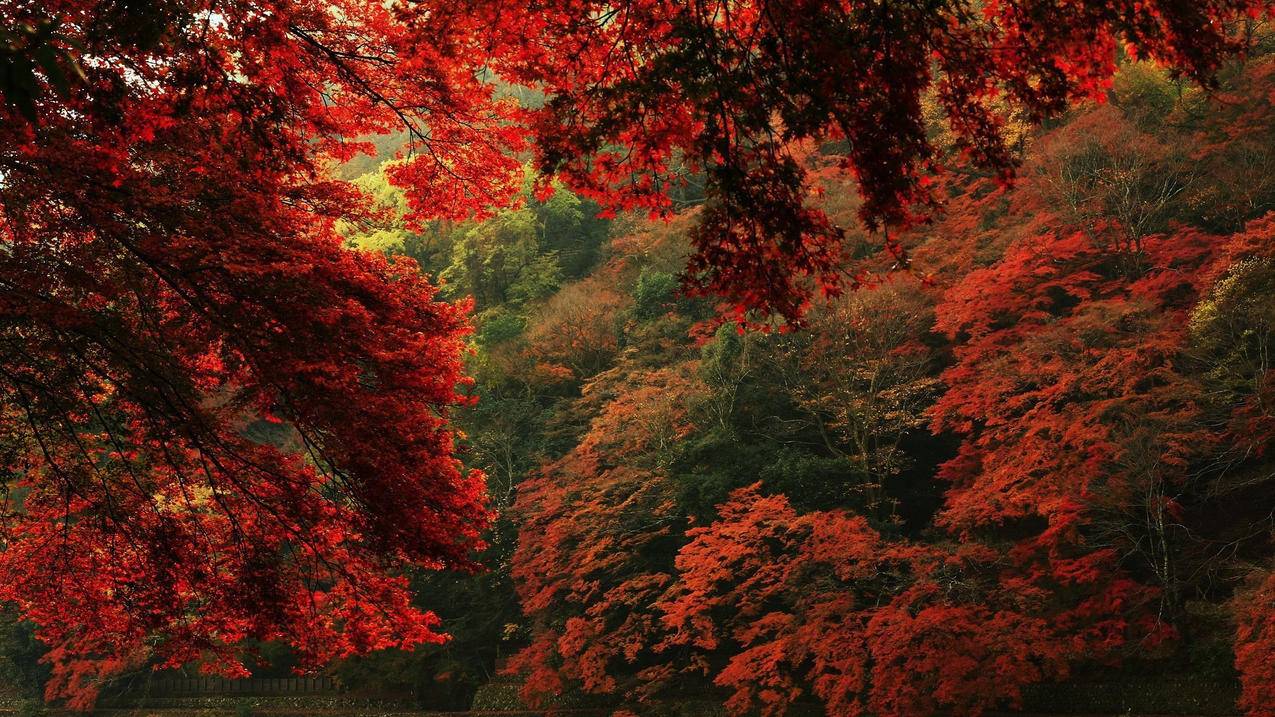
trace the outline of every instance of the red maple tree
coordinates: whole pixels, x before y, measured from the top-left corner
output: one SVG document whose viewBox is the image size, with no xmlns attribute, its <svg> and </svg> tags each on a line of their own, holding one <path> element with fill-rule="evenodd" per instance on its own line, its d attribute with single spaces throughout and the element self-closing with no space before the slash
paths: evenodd
<svg viewBox="0 0 1275 717">
<path fill-rule="evenodd" d="M 489 28 L 509 23 L 519 31 L 491 45 L 492 66 L 503 78 L 543 89 L 549 100 L 529 117 L 540 167 L 611 207 L 668 209 L 667 190 L 695 172 L 704 175 L 708 201 L 692 239 L 687 288 L 726 295 L 739 309 L 799 318 L 818 291 L 835 292 L 844 287 L 842 229 L 808 201 L 809 183 L 800 157 L 811 140 L 845 142 L 844 165 L 853 173 L 863 200 L 859 215 L 870 228 L 906 226 L 927 219 L 936 201 L 929 172 L 943 162 L 928 132 L 922 101 L 933 96 L 956 147 L 975 163 L 1008 178 L 1016 162 L 1002 130 L 1013 112 L 1035 121 L 1059 113 L 1076 100 L 1102 96 L 1115 72 L 1118 47 L 1160 61 L 1205 86 L 1228 56 L 1244 47 L 1234 21 L 1270 11 L 1270 0 L 1206 0 L 1201 2 L 1093 0 L 948 1 L 903 5 L 855 0 L 747 0 L 743 2 L 669 3 L 652 0 L 590 0 L 568 3 L 457 2 L 451 15 L 424 1 L 433 19 L 480 15 Z"/>
<path fill-rule="evenodd" d="M 481 475 L 462 472 L 446 415 L 458 401 L 466 307 L 435 301 L 434 288 L 410 263 L 343 249 L 334 224 L 363 217 L 366 203 L 350 186 L 327 179 L 324 166 L 359 149 L 348 138 L 410 124 L 419 150 L 399 171 L 410 176 L 415 198 L 441 215 L 474 214 L 513 191 L 515 134 L 501 123 L 504 108 L 461 60 L 465 43 L 426 43 L 379 4 L 359 2 L 122 3 L 70 0 L 0 7 L 6 28 L 55 23 L 43 46 L 66 51 L 6 90 L 0 141 L 0 395 L 6 504 L 0 597 L 15 602 L 53 650 L 48 694 L 87 707 L 104 677 L 147 661 L 170 667 L 198 660 L 207 669 L 243 675 L 239 646 L 247 640 L 286 640 L 309 668 L 341 655 L 443 640 L 435 616 L 412 605 L 403 571 L 407 566 L 466 568 L 487 520 Z"/>
<path fill-rule="evenodd" d="M 864 197 L 862 217 L 871 227 L 908 225 L 926 217 L 933 200 L 926 173 L 938 160 L 922 122 L 922 97 L 935 92 L 960 149 L 1003 174 L 1011 168 L 997 98 L 1037 119 L 1103 89 L 1121 42 L 1206 84 L 1235 42 L 1228 21 L 1269 9 L 1267 0 L 951 2 L 915 5 L 819 0 L 726 3 L 421 1 L 392 6 L 351 0 L 147 0 L 0 2 L 5 31 L 0 138 L 0 414 L 4 470 L 11 483 L 0 596 L 17 603 L 55 649 L 50 693 L 87 706 L 101 678 L 148 659 L 242 673 L 238 648 L 247 638 L 289 640 L 310 665 L 343 654 L 440 639 L 433 616 L 409 604 L 404 567 L 464 567 L 486 521 L 481 476 L 461 473 L 446 415 L 457 398 L 465 309 L 434 300 L 433 288 L 409 263 L 343 251 L 335 224 L 367 216 L 366 200 L 323 170 L 365 147 L 351 138 L 407 128 L 413 153 L 392 171 L 419 218 L 480 216 L 518 193 L 518 153 L 531 133 L 542 169 L 613 208 L 666 209 L 668 189 L 688 171 L 706 174 L 709 200 L 693 239 L 690 285 L 728 295 L 742 308 L 799 319 L 817 287 L 834 293 L 842 284 L 841 230 L 808 203 L 805 171 L 793 155 L 814 140 L 841 140 Z M 982 521 L 975 497 L 999 498 L 996 481 L 965 485 L 990 448 L 1034 441 L 1039 432 L 1010 429 L 971 436 L 944 522 L 954 528 Z M 1109 292 L 1085 272 L 1088 248 L 1067 235 L 1049 240 L 1076 272 L 1057 276 L 1057 292 Z M 545 92 L 543 107 L 527 111 L 497 97 L 491 75 Z M 1074 510 L 1063 499 L 1046 506 L 1061 523 L 1036 542 L 1044 552 L 1064 542 Z M 1086 555 L 1050 568 L 1087 581 L 1103 566 Z M 1158 358 L 1131 351 L 1114 375 L 1157 367 Z M 984 325 L 976 310 L 966 310 L 949 323 L 955 331 Z M 1147 279 L 1133 299 L 1160 302 L 1164 288 Z M 1107 457 L 1100 434 L 1074 458 Z M 941 420 L 969 433 L 960 409 L 948 405 Z M 995 398 L 986 388 L 972 388 L 970 406 Z M 1006 497 L 1008 511 L 1027 512 L 1018 494 Z M 1013 478 L 1005 464 L 983 461 L 994 474 Z M 1040 307 L 1012 306 L 1030 321 Z M 996 350 L 974 341 L 966 356 Z"/>
</svg>

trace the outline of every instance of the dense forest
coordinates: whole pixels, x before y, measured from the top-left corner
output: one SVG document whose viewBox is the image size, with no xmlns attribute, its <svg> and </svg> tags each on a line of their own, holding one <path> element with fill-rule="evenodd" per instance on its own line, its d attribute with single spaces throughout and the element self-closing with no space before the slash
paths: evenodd
<svg viewBox="0 0 1275 717">
<path fill-rule="evenodd" d="M 597 219 L 598 207 L 564 189 L 483 221 L 408 229 L 396 222 L 349 235 L 362 250 L 407 254 L 444 282 L 443 295 L 473 298 L 472 406 L 459 414 L 469 464 L 482 469 L 499 515 L 485 559 L 491 572 L 467 581 L 425 582 L 424 593 L 464 607 L 450 647 L 420 660 L 478 683 L 499 649 L 527 674 L 527 700 L 580 691 L 624 702 L 713 693 L 740 711 L 782 714 L 795 702 L 814 698 L 832 714 L 916 715 L 1013 703 L 1025 685 L 1116 663 L 1222 680 L 1239 671 L 1251 715 L 1275 706 L 1271 640 L 1272 414 L 1268 366 L 1275 339 L 1275 218 L 1275 72 L 1275 46 L 1261 40 L 1246 63 L 1227 68 L 1218 91 L 1205 93 L 1147 62 L 1125 61 L 1105 95 L 1014 139 L 1025 161 L 1013 185 L 956 162 L 940 176 L 943 208 L 932 223 L 898 237 L 912 260 L 905 271 L 873 235 L 851 235 L 847 271 L 864 277 L 861 287 L 813 305 L 800 330 L 741 329 L 725 307 L 680 293 L 678 279 L 703 199 L 690 185 L 673 219 Z M 836 223 L 851 227 L 860 202 L 835 143 L 811 147 L 805 156 L 820 208 Z M 404 203 L 384 179 L 393 162 L 354 180 L 395 213 Z"/>
<path fill-rule="evenodd" d="M 79 710 L 154 674 L 328 675 L 349 694 L 409 696 L 422 709 L 468 710 L 481 687 L 503 676 L 518 683 L 521 706 L 614 713 L 916 717 L 1019 708 L 1042 687 L 1102 680 L 1165 685 L 1222 685 L 1246 717 L 1275 717 L 1275 30 L 1267 2 L 1074 2 L 372 3 L 368 2 L 0 1 L 0 93 L 0 477 L 3 481 L 0 674 L 6 693 Z"/>
</svg>

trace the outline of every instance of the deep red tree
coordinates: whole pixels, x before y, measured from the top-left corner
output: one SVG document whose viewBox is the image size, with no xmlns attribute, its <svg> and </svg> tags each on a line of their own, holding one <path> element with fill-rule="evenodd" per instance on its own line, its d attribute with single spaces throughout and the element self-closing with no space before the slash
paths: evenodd
<svg viewBox="0 0 1275 717">
<path fill-rule="evenodd" d="M 441 216 L 477 214 L 517 189 L 509 151 L 518 138 L 502 121 L 505 108 L 476 76 L 464 37 L 426 42 L 376 2 L 57 2 L 0 4 L 2 23 L 30 37 L 11 49 L 0 132 L 0 438 L 6 493 L 0 598 L 15 602 L 53 650 L 48 694 L 85 707 L 102 679 L 131 665 L 200 662 L 209 669 L 242 674 L 239 647 L 247 639 L 288 641 L 308 667 L 341 655 L 442 640 L 435 617 L 410 602 L 404 568 L 465 567 L 487 521 L 482 475 L 462 472 L 446 415 L 458 399 L 466 308 L 434 300 L 434 287 L 409 263 L 344 250 L 334 224 L 365 216 L 364 200 L 347 185 L 327 180 L 324 167 L 359 148 L 346 138 L 408 125 L 417 153 L 401 167 L 417 200 Z"/>
<path fill-rule="evenodd" d="M 819 290 L 836 291 L 844 285 L 842 229 L 808 201 L 810 187 L 800 157 L 810 142 L 844 141 L 844 165 L 855 177 L 864 200 L 859 214 L 870 228 L 896 227 L 927 219 L 936 198 L 928 171 L 942 162 L 927 129 L 922 102 L 933 97 L 956 147 L 976 164 L 1009 177 L 1015 161 L 1002 129 L 1014 113 L 1034 122 L 1062 111 L 1078 99 L 1100 96 L 1111 83 L 1119 48 L 1163 62 L 1192 80 L 1209 86 L 1225 58 L 1242 47 L 1235 20 L 1271 11 L 1270 0 L 1229 0 L 1125 2 L 1120 0 L 1010 0 L 885 3 L 869 0 L 731 0 L 676 4 L 657 0 L 505 3 L 504 1 L 415 2 L 432 23 L 470 27 L 477 15 L 485 28 L 512 22 L 519 32 L 491 43 L 492 65 L 502 77 L 545 90 L 549 100 L 531 115 L 540 167 L 611 206 L 667 209 L 666 190 L 692 173 L 702 173 L 708 195 L 686 274 L 689 288 L 727 295 L 742 310 L 776 312 L 796 320 Z"/>
<path fill-rule="evenodd" d="M 433 299 L 432 288 L 410 265 L 343 251 L 334 225 L 364 216 L 364 200 L 322 170 L 361 149 L 353 137 L 406 127 L 415 152 L 392 172 L 420 217 L 479 215 L 517 193 L 515 152 L 533 132 L 542 168 L 611 206 L 663 209 L 683 170 L 705 173 L 709 196 L 689 266 L 691 286 L 726 293 L 742 307 L 798 318 L 818 285 L 834 292 L 841 284 L 840 229 L 806 203 L 806 174 L 793 154 L 813 140 L 842 140 L 864 196 L 862 217 L 870 226 L 905 225 L 924 217 L 930 202 L 925 169 L 937 159 L 922 122 L 922 97 L 936 92 L 959 145 L 978 162 L 1004 172 L 1013 164 L 999 132 L 1005 105 L 1041 117 L 1103 87 L 1122 41 L 1205 84 L 1231 48 L 1230 19 L 1267 10 L 1270 0 L 889 3 L 819 0 L 697 3 L 429 0 L 392 6 L 351 0 L 54 0 L 38 3 L 1 1 L 0 247 L 0 442 L 10 494 L 0 596 L 18 603 L 56 650 L 50 693 L 91 700 L 96 679 L 147 658 L 238 671 L 237 646 L 248 638 L 289 639 L 311 664 L 335 655 L 437 639 L 433 617 L 410 606 L 400 572 L 405 566 L 463 566 L 486 519 L 479 476 L 461 474 L 445 417 L 457 399 L 463 311 Z M 544 107 L 523 111 L 495 98 L 490 72 L 546 93 Z"/>
<path fill-rule="evenodd" d="M 764 496 L 756 485 L 734 492 L 712 525 L 687 531 L 689 541 L 677 555 L 678 579 L 660 605 L 670 634 L 664 646 L 701 651 L 697 664 L 712 667 L 714 683 L 735 690 L 726 704 L 732 713 L 784 714 L 808 691 L 834 715 L 882 715 L 977 714 L 999 703 L 1020 699 L 1023 685 L 1067 674 L 1069 660 L 1105 653 L 1124 626 L 1086 601 L 1069 609 L 1008 579 L 998 579 L 996 551 L 975 543 L 929 546 L 885 539 L 861 517 L 837 510 L 798 514 L 783 495 Z M 1140 589 L 1124 580 L 1102 597 L 1117 600 L 1135 598 Z M 722 651 L 730 658 L 719 666 Z"/>
</svg>

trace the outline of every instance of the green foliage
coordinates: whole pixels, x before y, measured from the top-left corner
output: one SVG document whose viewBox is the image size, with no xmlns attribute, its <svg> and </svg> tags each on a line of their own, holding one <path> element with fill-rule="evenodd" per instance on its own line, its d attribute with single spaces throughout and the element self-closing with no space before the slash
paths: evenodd
<svg viewBox="0 0 1275 717">
<path fill-rule="evenodd" d="M 384 170 L 397 160 L 388 160 L 379 167 L 357 177 L 352 183 L 372 199 L 376 208 L 384 216 L 380 221 L 364 226 L 340 225 L 349 245 L 360 250 L 378 252 L 389 255 L 400 255 L 412 257 L 428 272 L 438 273 L 441 262 L 447 258 L 448 236 L 440 222 L 433 222 L 417 230 L 410 228 L 404 219 L 409 211 L 405 195 L 401 189 L 389 183 Z"/>
<path fill-rule="evenodd" d="M 1245 396 L 1259 394 L 1261 383 L 1275 360 L 1275 287 L 1275 260 L 1263 258 L 1240 261 L 1216 283 L 1209 297 L 1198 305 L 1192 314 L 1190 327 L 1199 357 L 1206 362 L 1208 378 L 1219 388 L 1233 395 Z"/>
<path fill-rule="evenodd" d="M 542 452 L 541 437 L 546 411 L 537 398 L 524 393 L 504 394 L 496 387 L 489 387 L 476 406 L 467 409 L 457 417 L 468 433 L 473 461 L 487 473 L 488 494 L 494 508 L 504 510 L 511 506 L 518 484 L 524 476 L 535 469 L 537 460 Z"/>
<path fill-rule="evenodd" d="M 809 450 L 792 446 L 781 446 L 772 453 L 769 463 L 758 470 L 758 477 L 769 489 L 787 496 L 795 507 L 803 511 L 826 510 L 843 506 L 861 499 L 860 489 L 869 479 L 863 466 L 844 456 L 823 456 Z"/>
<path fill-rule="evenodd" d="M 454 297 L 472 296 L 480 309 L 511 301 L 510 290 L 520 279 L 523 271 L 536 259 L 539 249 L 535 213 L 525 208 L 501 213 L 492 219 L 474 226 L 458 237 L 452 247 L 450 264 L 442 271 L 442 278 L 446 281 L 445 292 Z"/>
<path fill-rule="evenodd" d="M 556 252 L 534 256 L 520 271 L 517 278 L 509 288 L 508 295 L 508 303 L 516 307 L 551 297 L 560 287 L 562 282 L 562 272 Z"/>
<path fill-rule="evenodd" d="M 449 263 L 442 270 L 442 276 L 448 283 L 446 290 L 452 297 L 473 296 L 479 308 L 507 304 L 519 306 L 546 299 L 559 289 L 564 279 L 579 275 L 593 265 L 600 244 L 606 233 L 606 225 L 585 215 L 585 203 L 567 190 L 560 189 L 542 204 L 530 199 L 525 207 L 506 210 L 453 236 Z"/>
<path fill-rule="evenodd" d="M 632 312 L 635 318 L 644 321 L 655 318 L 667 312 L 672 308 L 678 286 L 678 279 L 672 273 L 648 270 L 644 268 L 637 279 L 633 291 L 634 302 Z"/>
<path fill-rule="evenodd" d="M 711 517 L 732 491 L 748 483 L 759 465 L 766 465 L 771 446 L 744 441 L 732 426 L 712 426 L 707 430 L 688 437 L 676 445 L 670 469 L 680 508 L 687 515 Z"/>
<path fill-rule="evenodd" d="M 556 252 L 563 275 L 568 278 L 580 278 L 596 263 L 600 248 L 608 233 L 609 223 L 598 217 L 599 208 L 596 204 L 584 200 L 559 185 L 545 202 L 531 202 L 540 224 L 543 248 L 547 252 Z"/>
<path fill-rule="evenodd" d="M 1150 131 L 1159 127 L 1178 104 L 1183 88 L 1181 84 L 1173 81 L 1166 70 L 1152 62 L 1126 63 L 1114 78 L 1114 101 L 1139 128 Z"/>
<path fill-rule="evenodd" d="M 446 283 L 444 294 L 454 298 L 473 297 L 481 310 L 506 304 L 517 306 L 538 302 L 554 294 L 566 279 L 582 277 L 595 263 L 609 230 L 609 223 L 597 217 L 597 206 L 560 187 L 543 202 L 534 198 L 528 185 L 522 206 L 504 209 L 484 221 L 455 224 L 440 221 L 408 222 L 410 212 L 404 192 L 389 182 L 386 172 L 402 160 L 392 158 L 393 150 L 379 145 L 372 164 L 357 159 L 341 167 L 338 176 L 350 176 L 356 167 L 368 170 L 351 178 L 354 184 L 371 199 L 380 216 L 376 221 L 356 227 L 344 222 L 340 227 L 350 246 L 361 250 L 413 257 L 426 272 L 440 276 Z"/>
<path fill-rule="evenodd" d="M 33 626 L 29 623 L 20 621 L 11 607 L 0 611 L 0 693 L 29 698 L 38 702 L 49 674 L 49 667 L 40 661 L 48 648 L 36 639 Z"/>
<path fill-rule="evenodd" d="M 486 348 L 510 341 L 522 335 L 525 330 L 527 322 L 525 317 L 506 307 L 497 307 L 483 313 L 476 321 L 478 327 L 474 338 L 480 347 Z"/>
<path fill-rule="evenodd" d="M 712 340 L 708 342 L 701 348 L 700 355 L 701 362 L 700 371 L 702 378 L 712 387 L 725 389 L 735 386 L 747 376 L 750 369 L 749 362 L 750 354 L 749 349 L 760 340 L 754 335 L 740 333 L 733 324 L 725 323 L 717 329 Z"/>
</svg>

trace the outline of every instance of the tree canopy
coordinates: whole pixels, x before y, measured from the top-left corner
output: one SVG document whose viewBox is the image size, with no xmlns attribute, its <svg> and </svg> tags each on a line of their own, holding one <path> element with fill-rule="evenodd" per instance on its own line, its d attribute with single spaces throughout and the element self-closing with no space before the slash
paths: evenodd
<svg viewBox="0 0 1275 717">
<path fill-rule="evenodd" d="M 411 600 L 409 570 L 472 569 L 492 518 L 482 472 L 464 468 L 453 416 L 471 401 L 464 370 L 470 309 L 478 307 L 483 361 L 523 366 L 542 385 L 595 385 L 585 439 L 551 461 L 519 500 L 541 515 L 515 559 L 525 608 L 536 618 L 562 590 L 583 613 L 539 630 L 525 660 L 544 683 L 573 678 L 600 692 L 622 689 L 603 666 L 677 648 L 701 670 L 710 660 L 693 652 L 729 638 L 772 667 L 758 688 L 735 660 L 716 679 L 737 692 L 733 704 L 784 704 L 792 693 L 779 653 L 806 664 L 823 700 L 857 710 L 867 662 L 931 675 L 930 687 L 894 685 L 900 671 L 874 676 L 868 704 L 883 714 L 905 714 L 930 700 L 976 709 L 1017 689 L 1010 681 L 975 697 L 949 689 L 950 665 L 916 661 L 896 643 L 842 645 L 835 671 L 813 641 L 833 624 L 853 623 L 862 635 L 964 643 L 975 659 L 1048 671 L 1078 653 L 1144 628 L 1106 611 L 1156 599 L 1111 567 L 1112 552 L 1077 549 L 1083 511 L 1074 496 L 1100 489 L 1124 496 L 1153 452 L 1171 469 L 1194 460 L 1196 407 L 1175 399 L 1177 351 L 1192 341 L 1219 362 L 1210 378 L 1248 408 L 1226 419 L 1269 427 L 1260 375 L 1228 342 L 1236 328 L 1203 310 L 1190 316 L 1181 296 L 1204 296 L 1254 324 L 1266 320 L 1242 288 L 1269 282 L 1263 225 L 1220 251 L 1201 230 L 1164 235 L 1163 205 L 1187 184 L 1189 171 L 1162 156 L 1121 154 L 1118 136 L 1089 155 L 1061 158 L 1053 187 L 1068 194 L 1078 232 L 1039 233 L 1011 246 L 995 267 L 967 271 L 945 295 L 845 300 L 827 321 L 852 324 L 895 315 L 904 334 L 865 332 L 833 342 L 756 349 L 757 338 L 701 331 L 703 354 L 617 376 L 607 369 L 625 354 L 626 321 L 705 313 L 671 290 L 671 277 L 750 323 L 796 327 L 819 296 L 836 297 L 865 278 L 846 225 L 821 208 L 810 169 L 827 150 L 856 181 L 859 220 L 896 267 L 909 262 L 903 232 L 936 218 L 957 161 L 1008 182 L 1015 171 L 1012 124 L 1040 122 L 1111 88 L 1119 56 L 1150 58 L 1205 89 L 1252 41 L 1237 25 L 1271 12 L 1269 0 L 732 1 L 242 0 L 0 0 L 0 466 L 6 491 L 0 592 L 52 647 L 49 694 L 88 707 L 102 679 L 147 662 L 242 674 L 249 642 L 285 640 L 308 667 L 381 648 L 442 642 L 437 616 Z M 1008 554 L 1028 576 L 1010 585 L 990 574 L 1004 554 L 976 549 L 950 554 L 904 540 L 868 557 L 878 529 L 829 505 L 796 519 L 792 503 L 722 476 L 715 452 L 746 423 L 738 412 L 758 368 L 801 384 L 784 411 L 836 449 L 792 476 L 851 465 L 865 513 L 888 520 L 895 506 L 882 486 L 908 469 L 898 438 L 926 423 L 959 441 L 937 527 L 970 534 L 1003 521 L 1045 521 Z M 666 216 L 692 183 L 704 187 L 682 266 L 654 267 L 632 296 L 604 273 L 581 279 L 602 242 L 594 217 L 639 209 Z M 868 569 L 907 573 L 896 584 L 855 588 L 888 607 L 864 613 L 844 590 L 792 611 L 740 613 L 761 623 L 706 626 L 704 615 L 741 588 L 720 585 L 702 556 L 728 549 L 746 564 L 765 549 L 776 601 L 818 572 L 846 582 Z M 406 144 L 362 189 L 332 171 L 388 135 Z M 348 249 L 350 236 L 395 216 L 394 255 Z M 994 607 L 936 599 L 945 570 L 970 571 L 969 593 Z M 419 238 L 455 230 L 433 278 L 415 259 L 437 259 Z M 1260 204 L 1253 194 L 1216 202 L 1219 225 Z M 680 532 L 690 540 L 655 566 L 643 550 Z M 1119 322 L 1101 357 L 1071 343 Z M 1270 640 L 1261 610 L 1244 614 L 1245 640 Z M 953 344 L 945 357 L 927 343 L 929 316 Z M 651 662 L 639 679 L 655 689 L 673 668 Z M 1044 584 L 1066 584 L 1083 598 L 1053 603 Z M 722 506 L 704 526 L 687 528 L 694 506 Z M 1087 632 L 1062 649 L 1051 631 L 1063 624 Z M 1141 428 L 1110 418 L 1114 393 Z M 617 512 L 635 528 L 620 541 L 608 532 Z M 1170 513 L 1169 476 L 1149 489 Z M 1129 245 L 1113 269 L 1105 236 Z M 598 480 L 587 497 L 560 490 Z M 1232 270 L 1220 256 L 1253 262 Z"/>
</svg>

